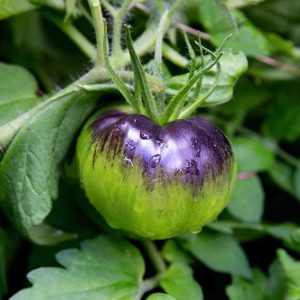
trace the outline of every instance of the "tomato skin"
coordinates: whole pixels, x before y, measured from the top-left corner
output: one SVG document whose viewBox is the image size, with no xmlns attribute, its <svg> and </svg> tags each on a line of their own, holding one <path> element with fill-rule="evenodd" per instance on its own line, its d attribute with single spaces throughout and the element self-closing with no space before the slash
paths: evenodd
<svg viewBox="0 0 300 300">
<path fill-rule="evenodd" d="M 104 113 L 97 114 L 90 119 L 85 126 L 79 138 L 77 146 L 77 158 L 79 173 L 83 187 L 91 203 L 100 213 L 111 227 L 125 230 L 139 236 L 154 239 L 164 239 L 186 232 L 197 232 L 206 224 L 215 219 L 224 208 L 228 200 L 236 175 L 236 163 L 230 144 L 220 129 L 208 121 L 198 117 L 193 117 L 186 120 L 177 120 L 165 126 L 160 126 L 145 116 L 136 114 L 128 114 L 119 110 L 110 110 Z"/>
</svg>

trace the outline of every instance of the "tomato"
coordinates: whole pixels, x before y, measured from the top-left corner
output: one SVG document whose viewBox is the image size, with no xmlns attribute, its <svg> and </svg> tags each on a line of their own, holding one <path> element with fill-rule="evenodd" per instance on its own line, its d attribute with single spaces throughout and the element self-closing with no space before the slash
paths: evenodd
<svg viewBox="0 0 300 300">
<path fill-rule="evenodd" d="M 164 126 L 160 126 L 144 115 L 134 114 L 128 114 L 120 110 L 110 110 L 104 113 L 98 113 L 87 122 L 79 138 L 77 146 L 77 156 L 79 175 L 87 196 L 92 204 L 100 213 L 111 227 L 128 231 L 142 237 L 153 239 L 165 239 L 186 232 L 197 232 L 206 224 L 214 220 L 225 207 L 236 176 L 236 163 L 230 144 L 220 129 L 210 122 L 202 118 L 192 117 L 186 120 L 179 119 Z"/>
</svg>

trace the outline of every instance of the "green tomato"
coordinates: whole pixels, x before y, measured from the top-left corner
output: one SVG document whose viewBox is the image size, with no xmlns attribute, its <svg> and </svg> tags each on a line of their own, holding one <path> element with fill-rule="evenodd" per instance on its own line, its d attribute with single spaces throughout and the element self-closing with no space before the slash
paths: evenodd
<svg viewBox="0 0 300 300">
<path fill-rule="evenodd" d="M 220 129 L 205 119 L 194 117 L 184 120 L 177 120 L 165 126 L 160 126 L 145 116 L 136 114 L 128 114 L 120 110 L 110 110 L 104 113 L 98 113 L 89 120 L 83 129 L 77 144 L 77 158 L 79 174 L 82 185 L 91 203 L 104 218 L 111 227 L 124 230 L 142 237 L 153 239 L 166 239 L 185 232 L 198 232 L 206 224 L 215 219 L 224 208 L 229 198 L 236 175 L 236 163 L 230 144 Z"/>
</svg>

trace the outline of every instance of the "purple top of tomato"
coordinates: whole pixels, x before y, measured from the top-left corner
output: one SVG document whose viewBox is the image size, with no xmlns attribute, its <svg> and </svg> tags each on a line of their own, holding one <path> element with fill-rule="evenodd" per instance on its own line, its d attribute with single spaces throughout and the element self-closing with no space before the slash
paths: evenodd
<svg viewBox="0 0 300 300">
<path fill-rule="evenodd" d="M 92 143 L 97 142 L 99 146 L 95 148 L 94 159 L 94 164 L 98 155 L 107 155 L 107 159 L 111 159 L 112 163 L 117 159 L 121 159 L 126 170 L 135 164 L 141 164 L 144 178 L 150 183 L 160 180 L 166 183 L 178 180 L 196 188 L 201 187 L 204 181 L 230 172 L 230 167 L 234 161 L 232 150 L 228 141 L 220 129 L 205 119 L 197 117 L 193 117 L 186 120 L 177 120 L 165 126 L 160 126 L 145 116 L 136 114 L 129 114 L 116 110 L 112 110 L 101 115 L 91 124 L 92 136 Z"/>
</svg>

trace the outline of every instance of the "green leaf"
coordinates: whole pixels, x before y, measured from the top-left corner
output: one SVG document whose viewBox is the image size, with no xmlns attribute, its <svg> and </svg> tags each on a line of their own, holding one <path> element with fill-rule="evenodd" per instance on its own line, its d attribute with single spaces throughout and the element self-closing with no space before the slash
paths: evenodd
<svg viewBox="0 0 300 300">
<path fill-rule="evenodd" d="M 221 66 L 221 78 L 219 83 L 213 93 L 207 98 L 203 104 L 204 106 L 209 105 L 218 105 L 228 101 L 232 98 L 233 94 L 233 89 L 236 82 L 241 75 L 246 71 L 248 64 L 245 55 L 241 52 L 234 54 L 230 51 L 226 51 L 219 61 Z M 171 77 L 166 83 L 167 87 L 167 94 L 173 95 L 184 86 L 188 79 L 189 74 L 180 75 Z M 200 93 L 198 98 L 202 98 L 211 88 L 215 81 L 216 77 L 216 67 L 208 72 L 206 72 L 202 80 L 201 88 Z M 194 94 L 195 87 L 191 89 L 187 97 L 192 97 Z M 193 101 L 196 99 L 192 99 Z"/>
<path fill-rule="evenodd" d="M 298 80 L 292 83 L 280 84 L 280 89 L 276 89 L 275 99 L 272 103 L 267 112 L 267 116 L 263 125 L 263 131 L 265 134 L 277 139 L 288 141 L 294 141 L 300 137 L 300 105 L 299 96 L 300 90 L 299 85 L 300 81 Z"/>
<path fill-rule="evenodd" d="M 162 250 L 162 254 L 163 256 L 167 261 L 172 263 L 177 262 L 188 264 L 191 264 L 193 261 L 192 257 L 185 251 L 181 248 L 179 243 L 175 240 L 174 239 L 170 239 L 165 242 Z"/>
<path fill-rule="evenodd" d="M 298 167 L 295 172 L 294 177 L 294 194 L 296 195 L 297 199 L 300 199 L 300 167 Z"/>
<path fill-rule="evenodd" d="M 275 260 L 271 265 L 268 270 L 269 276 L 269 278 L 266 289 L 266 298 L 263 300 L 280 300 L 285 299 L 286 290 L 286 286 L 285 277 L 283 273 L 279 264 L 278 260 Z"/>
<path fill-rule="evenodd" d="M 0 103 L 7 103 L 13 101 L 32 98 L 36 97 L 36 92 L 38 88 L 37 83 L 34 77 L 27 70 L 20 66 L 15 65 L 11 65 L 3 63 L 0 63 L 0 87 L 1 91 L 0 98 Z"/>
<path fill-rule="evenodd" d="M 253 279 L 252 281 L 248 281 L 242 278 L 238 277 L 234 277 L 233 280 L 232 284 L 226 288 L 226 293 L 230 300 L 254 300 L 252 299 L 259 300 L 265 300 L 264 295 L 265 297 L 265 294 L 267 279 L 265 275 L 259 270 L 258 271 L 257 269 L 253 271 Z"/>
<path fill-rule="evenodd" d="M 298 44 L 300 39 L 299 33 L 300 27 L 299 20 L 299 16 L 300 8 L 299 1 L 291 0 L 287 0 L 283 1 L 279 0 L 275 0 L 271 1 L 266 1 L 261 5 L 252 8 L 247 11 L 247 14 L 253 19 L 255 19 L 255 22 L 266 31 L 276 32 L 288 38 Z"/>
<path fill-rule="evenodd" d="M 300 253 L 300 228 L 297 228 L 284 239 L 284 245 L 289 248 Z"/>
<path fill-rule="evenodd" d="M 275 161 L 272 166 L 268 172 L 269 175 L 276 184 L 284 190 L 300 201 L 299 186 L 299 169 L 294 170 L 291 166 L 285 163 L 279 161 Z"/>
<path fill-rule="evenodd" d="M 146 300 L 178 300 L 173 297 L 169 295 L 161 293 L 157 293 L 153 294 L 146 298 Z"/>
<path fill-rule="evenodd" d="M 265 0 L 227 0 L 228 5 L 231 7 L 244 7 L 252 5 L 256 5 L 260 3 L 260 2 L 267 1 Z"/>
<path fill-rule="evenodd" d="M 203 295 L 202 290 L 199 284 L 195 281 L 193 277 L 191 268 L 185 264 L 181 263 L 173 263 L 167 270 L 164 274 L 162 279 L 160 282 L 161 287 L 168 293 L 178 300 L 195 299 L 199 300 L 203 299 Z"/>
<path fill-rule="evenodd" d="M 37 83 L 35 79 L 27 70 L 22 67 L 15 65 L 11 65 L 3 63 L 0 63 L 0 91 L 1 89 L 0 98 L 0 125 L 4 124 L 30 109 L 30 108 L 34 106 L 40 101 L 36 94 L 38 87 Z"/>
<path fill-rule="evenodd" d="M 245 240 L 249 240 L 248 236 L 256 238 L 261 236 L 268 235 L 281 240 L 285 242 L 290 240 L 291 236 L 298 231 L 298 225 L 293 223 L 287 223 L 289 222 L 284 223 L 272 224 L 267 223 L 267 224 L 262 223 L 258 224 L 251 223 L 241 223 L 234 221 L 219 220 L 221 221 L 214 222 L 208 225 L 209 228 L 217 231 L 222 233 L 233 234 L 241 241 Z"/>
<path fill-rule="evenodd" d="M 261 140 L 257 138 L 249 137 L 235 137 L 231 139 L 231 141 L 237 160 L 238 166 L 239 171 L 246 172 L 254 172 L 263 171 L 269 169 L 272 165 L 274 158 L 274 153 L 268 149 L 267 145 Z"/>
<path fill-rule="evenodd" d="M 36 8 L 29 0 L 0 0 L 0 20 L 3 19 L 22 13 Z"/>
<path fill-rule="evenodd" d="M 281 249 L 277 251 L 277 255 L 279 260 L 280 265 L 287 282 L 287 289 L 286 294 L 284 299 L 289 300 L 296 300 L 300 299 L 300 262 L 295 260 L 290 256 L 289 256 L 285 250 Z"/>
<path fill-rule="evenodd" d="M 1 299 L 2 295 L 6 293 L 7 291 L 6 271 L 6 265 L 5 267 L 6 261 L 6 257 L 5 252 L 6 254 L 6 249 L 8 241 L 8 237 L 4 230 L 0 228 L 0 297 Z"/>
<path fill-rule="evenodd" d="M 234 97 L 233 101 L 230 101 L 223 105 L 218 108 L 221 114 L 228 116 L 230 118 L 235 117 L 239 117 L 242 113 L 242 115 L 254 110 L 263 105 L 270 96 L 272 92 L 265 86 L 260 85 L 254 83 L 249 80 L 244 80 L 239 82 L 239 84 L 235 87 L 234 92 Z"/>
<path fill-rule="evenodd" d="M 234 188 L 229 202 L 227 206 L 228 211 L 235 217 L 245 222 L 260 222 L 262 217 L 264 205 L 264 191 L 258 176 L 255 176 L 248 179 L 242 180 L 238 180 Z"/>
<path fill-rule="evenodd" d="M 52 299 L 79 300 L 98 300 L 133 299 L 141 282 L 144 271 L 144 262 L 142 256 L 136 248 L 126 241 L 103 235 L 95 239 L 83 242 L 80 250 L 76 249 L 65 250 L 58 253 L 56 257 L 58 262 L 65 268 L 41 268 L 33 271 L 28 274 L 28 279 L 34 286 L 23 290 L 13 296 L 10 300 L 42 300 Z"/>
<path fill-rule="evenodd" d="M 198 19 L 204 26 L 211 35 L 212 41 L 216 46 L 220 46 L 225 38 L 231 33 L 233 33 L 233 35 L 228 43 L 227 42 L 226 48 L 230 48 L 236 52 L 243 51 L 247 56 L 262 55 L 268 55 L 269 51 L 268 42 L 261 31 L 250 22 L 243 12 L 239 11 L 231 11 L 231 16 L 233 16 L 237 24 L 239 24 L 238 30 L 236 31 L 232 24 L 232 20 L 230 19 L 229 14 L 222 5 L 219 5 L 219 1 L 213 0 L 202 0 L 198 2 L 198 13 L 199 15 Z"/>
<path fill-rule="evenodd" d="M 39 245 L 55 245 L 59 243 L 77 238 L 77 234 L 66 232 L 60 229 L 55 228 L 45 222 L 38 225 L 32 226 L 32 227 L 28 229 L 28 235 L 31 241 Z"/>
<path fill-rule="evenodd" d="M 271 53 L 274 54 L 281 53 L 285 53 L 289 55 L 293 56 L 295 49 L 295 47 L 293 43 L 281 37 L 281 36 L 274 33 L 268 33 L 264 36 L 268 39 L 269 43 L 269 48 Z"/>
<path fill-rule="evenodd" d="M 189 251 L 205 265 L 215 271 L 227 273 L 234 275 L 241 276 L 245 278 L 251 278 L 252 275 L 247 258 L 239 244 L 232 236 L 226 234 L 211 232 L 206 232 L 204 231 L 197 235 L 191 234 L 183 236 L 182 243 L 184 248 Z"/>
<path fill-rule="evenodd" d="M 288 60 L 286 63 L 288 67 L 274 67 L 273 65 L 269 65 L 265 63 L 261 63 L 260 61 L 253 61 L 251 65 L 248 70 L 249 75 L 261 80 L 270 82 L 275 81 L 281 81 L 279 86 L 282 86 L 284 81 L 290 81 L 299 77 L 299 71 L 290 64 L 294 64 L 293 63 L 292 61 L 288 62 Z M 268 60 L 267 56 L 266 58 L 262 58 L 262 62 L 264 59 Z"/>
<path fill-rule="evenodd" d="M 285 279 L 283 275 L 277 260 L 270 265 L 269 271 L 269 278 L 263 272 L 256 268 L 253 272 L 254 276 L 253 280 L 249 281 L 238 277 L 234 277 L 231 285 L 226 288 L 226 293 L 230 300 L 241 300 L 239 299 L 250 300 L 254 299 L 257 300 L 279 300 L 286 299 L 285 296 L 286 290 L 285 285 Z"/>
<path fill-rule="evenodd" d="M 0 204 L 3 208 L 7 216 L 17 227 L 24 235 L 30 227 L 40 224 L 50 212 L 52 205 L 52 200 L 57 197 L 57 193 L 59 173 L 59 167 L 63 160 L 69 147 L 75 133 L 86 118 L 94 108 L 96 95 L 91 93 L 81 92 L 71 93 L 52 101 L 40 108 L 18 133 L 6 152 L 0 166 Z"/>
</svg>

